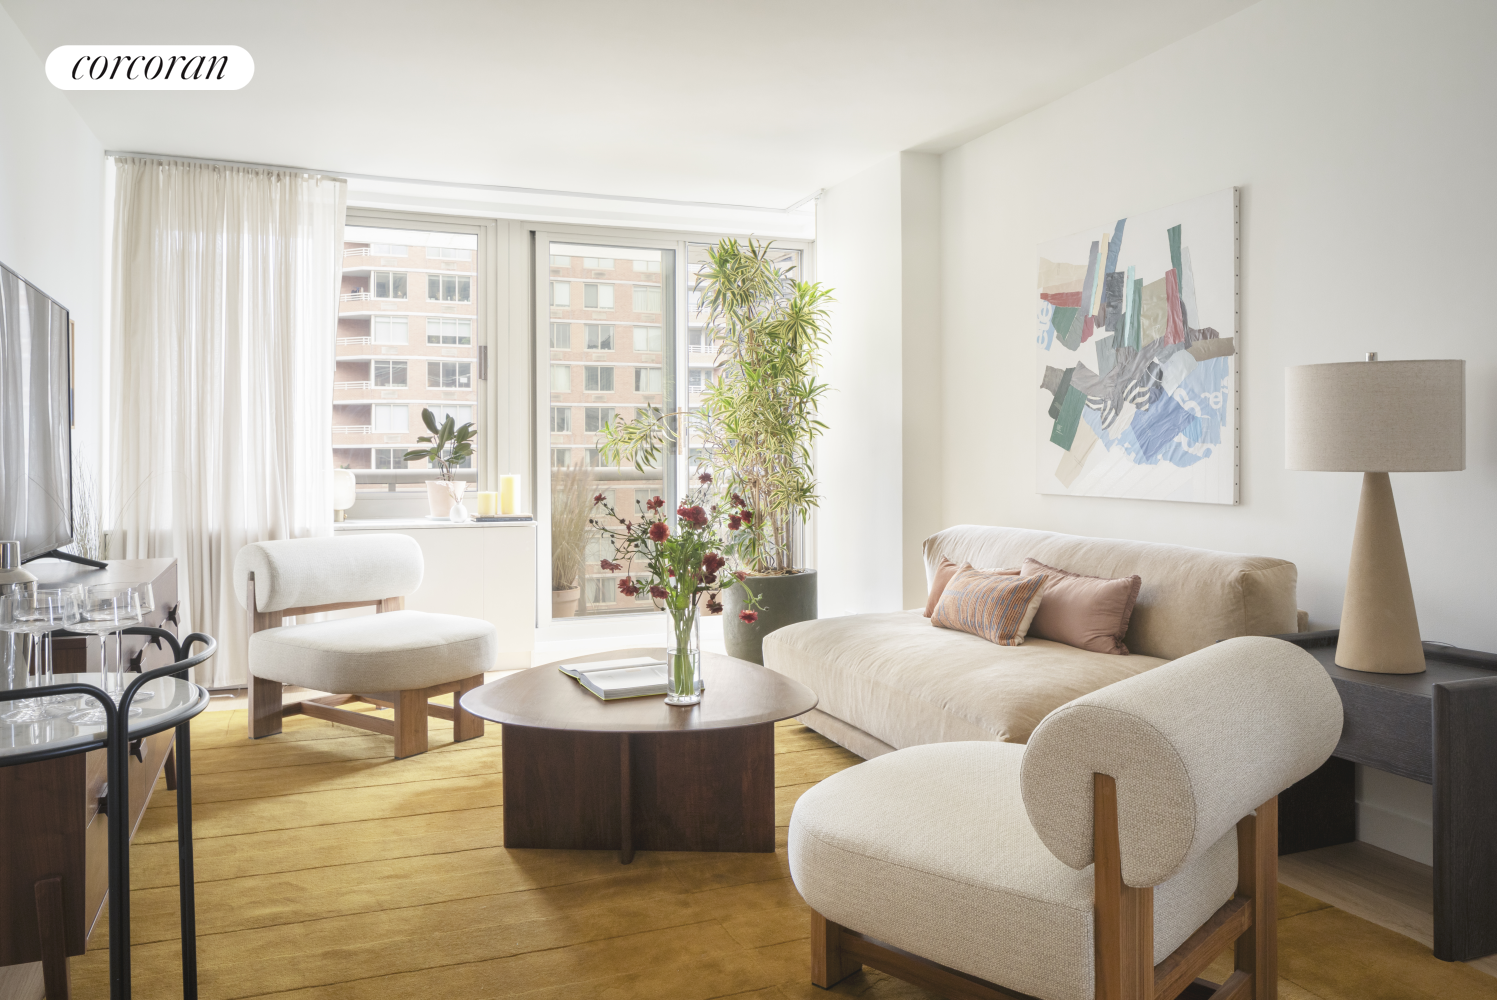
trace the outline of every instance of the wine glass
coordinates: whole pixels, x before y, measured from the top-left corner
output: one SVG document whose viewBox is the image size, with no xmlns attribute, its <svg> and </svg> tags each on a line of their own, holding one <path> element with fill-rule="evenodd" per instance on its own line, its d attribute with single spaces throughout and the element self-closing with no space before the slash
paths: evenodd
<svg viewBox="0 0 1497 1000">
<path fill-rule="evenodd" d="M 118 704 L 124 692 L 122 645 L 122 630 L 140 623 L 142 618 L 139 589 L 128 585 L 102 584 L 87 588 L 82 605 L 81 616 L 74 626 L 76 630 L 99 635 L 101 639 L 101 668 L 104 674 L 104 691 Z M 107 723 L 107 715 L 101 707 L 81 709 L 68 716 L 69 721 L 77 725 L 102 725 Z M 116 667 L 110 670 L 107 653 L 109 633 L 116 633 Z M 129 714 L 136 715 L 142 711 L 133 705 Z"/>
<path fill-rule="evenodd" d="M 0 630 L 25 633 L 31 636 L 27 676 L 35 668 L 37 680 L 36 686 L 46 686 L 52 683 L 51 631 L 73 627 L 78 620 L 80 612 L 76 594 L 70 589 L 38 589 L 8 596 L 0 600 Z M 5 722 L 44 722 L 53 716 L 46 707 L 54 698 L 24 699 L 18 708 L 0 716 Z M 44 659 L 38 664 L 36 653 L 38 636 L 47 636 Z"/>
</svg>

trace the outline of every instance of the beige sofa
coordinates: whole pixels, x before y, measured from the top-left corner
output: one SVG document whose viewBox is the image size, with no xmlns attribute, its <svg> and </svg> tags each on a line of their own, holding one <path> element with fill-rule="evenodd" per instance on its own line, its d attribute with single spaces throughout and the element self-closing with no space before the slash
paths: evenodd
<svg viewBox="0 0 1497 1000">
<path fill-rule="evenodd" d="M 943 530 L 924 541 L 927 579 L 945 558 L 983 568 L 1018 567 L 1026 556 L 1077 573 L 1110 578 L 1138 574 L 1143 582 L 1125 641 L 1132 655 L 1100 654 L 1033 637 L 1018 647 L 1000 647 L 971 634 L 933 627 L 921 609 L 814 620 L 779 629 L 764 639 L 764 665 L 803 682 L 818 694 L 820 704 L 800 721 L 866 759 L 914 745 L 970 740 L 1024 743 L 1045 715 L 1074 699 L 1220 641 L 1243 635 L 1274 635 L 1299 631 L 1295 565 L 1285 560 L 1150 543 L 1093 538 L 1022 529 L 964 525 Z"/>
</svg>

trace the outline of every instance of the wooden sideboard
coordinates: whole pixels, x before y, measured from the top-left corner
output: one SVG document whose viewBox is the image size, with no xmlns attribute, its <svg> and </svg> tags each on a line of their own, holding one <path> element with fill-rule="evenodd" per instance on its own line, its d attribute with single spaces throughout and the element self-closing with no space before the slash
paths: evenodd
<svg viewBox="0 0 1497 1000">
<path fill-rule="evenodd" d="M 82 954 L 107 897 L 107 822 L 101 804 L 106 784 L 105 752 L 101 749 L 51 760 L 0 768 L 0 821 L 4 828 L 0 858 L 0 967 L 36 962 L 61 947 L 68 956 Z M 176 631 L 178 597 L 175 559 L 112 561 L 104 571 L 51 560 L 39 561 L 28 566 L 42 585 L 151 582 L 156 605 L 143 623 Z M 138 741 L 130 762 L 130 829 L 133 836 L 173 744 L 172 730 Z M 99 671 L 99 639 L 78 637 L 54 640 L 54 669 L 58 672 Z M 42 903 L 37 884 L 61 878 L 62 940 L 43 930 L 37 914 L 41 905 L 55 905 L 55 898 Z M 125 637 L 125 658 L 146 670 L 172 662 L 170 649 L 163 643 L 154 646 L 143 637 Z"/>
</svg>

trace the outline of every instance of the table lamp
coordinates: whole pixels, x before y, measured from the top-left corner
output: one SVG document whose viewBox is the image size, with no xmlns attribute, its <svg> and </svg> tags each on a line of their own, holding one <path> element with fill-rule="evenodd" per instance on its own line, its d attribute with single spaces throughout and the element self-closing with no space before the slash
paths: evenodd
<svg viewBox="0 0 1497 1000">
<path fill-rule="evenodd" d="M 350 508 L 355 504 L 357 497 L 357 481 L 353 472 L 346 469 L 335 469 L 333 475 L 333 498 L 334 520 L 340 522 L 346 519 L 346 510 Z"/>
<path fill-rule="evenodd" d="M 1421 639 L 1389 473 L 1465 470 L 1465 362 L 1461 360 L 1379 361 L 1373 352 L 1366 361 L 1290 367 L 1286 369 L 1286 469 L 1364 473 L 1335 660 L 1343 668 L 1382 673 L 1421 673 L 1425 668 Z"/>
</svg>

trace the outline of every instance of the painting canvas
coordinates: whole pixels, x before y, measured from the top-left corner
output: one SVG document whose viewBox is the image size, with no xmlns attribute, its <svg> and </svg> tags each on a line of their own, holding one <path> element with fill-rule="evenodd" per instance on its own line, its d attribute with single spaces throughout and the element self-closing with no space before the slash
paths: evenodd
<svg viewBox="0 0 1497 1000">
<path fill-rule="evenodd" d="M 1234 504 L 1238 501 L 1237 274 L 1237 190 L 1233 188 L 1040 245 L 1038 274 L 1037 481 L 1040 493 Z"/>
</svg>

